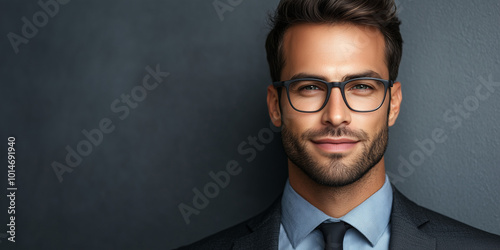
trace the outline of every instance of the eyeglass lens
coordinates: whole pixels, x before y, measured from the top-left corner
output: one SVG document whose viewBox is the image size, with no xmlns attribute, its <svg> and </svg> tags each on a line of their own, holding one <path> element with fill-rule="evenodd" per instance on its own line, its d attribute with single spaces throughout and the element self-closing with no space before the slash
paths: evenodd
<svg viewBox="0 0 500 250">
<path fill-rule="evenodd" d="M 357 111 L 369 111 L 378 108 L 384 100 L 385 90 L 384 83 L 376 80 L 365 80 L 356 80 L 348 82 L 344 88 L 344 92 L 345 100 L 350 108 Z M 289 90 L 290 103 L 298 110 L 311 112 L 319 110 L 327 100 L 326 99 L 328 95 L 328 85 L 322 82 L 311 80 L 301 80 L 290 83 Z"/>
</svg>

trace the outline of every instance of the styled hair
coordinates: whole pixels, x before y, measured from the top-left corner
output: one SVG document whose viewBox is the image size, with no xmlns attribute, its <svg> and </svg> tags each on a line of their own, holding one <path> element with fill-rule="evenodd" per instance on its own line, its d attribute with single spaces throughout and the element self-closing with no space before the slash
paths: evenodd
<svg viewBox="0 0 500 250">
<path fill-rule="evenodd" d="M 394 0 L 281 0 L 277 8 L 274 13 L 270 18 L 272 28 L 267 37 L 265 45 L 272 81 L 280 81 L 280 75 L 285 64 L 285 60 L 283 52 L 283 37 L 288 28 L 294 25 L 307 23 L 324 24 L 336 24 L 347 23 L 365 26 L 375 27 L 383 34 L 385 42 L 385 61 L 388 66 L 390 80 L 396 80 L 401 59 L 402 53 L 402 45 L 403 41 L 401 36 L 399 27 L 401 23 L 396 14 L 397 9 Z"/>
</svg>

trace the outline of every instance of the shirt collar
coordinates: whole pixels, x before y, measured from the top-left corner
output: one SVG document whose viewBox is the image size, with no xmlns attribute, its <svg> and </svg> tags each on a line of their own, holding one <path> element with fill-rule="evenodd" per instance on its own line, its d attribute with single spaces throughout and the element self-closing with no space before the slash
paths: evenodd
<svg viewBox="0 0 500 250">
<path fill-rule="evenodd" d="M 388 177 L 386 176 L 385 182 L 381 189 L 380 189 L 366 200 L 341 218 L 331 218 L 308 202 L 293 190 L 287 179 L 285 186 L 282 201 L 282 215 L 281 222 L 291 243 L 294 248 L 320 224 L 326 220 L 333 222 L 343 221 L 348 223 L 359 231 L 370 243 L 373 247 L 377 243 L 389 223 L 392 204 L 392 189 Z"/>
</svg>

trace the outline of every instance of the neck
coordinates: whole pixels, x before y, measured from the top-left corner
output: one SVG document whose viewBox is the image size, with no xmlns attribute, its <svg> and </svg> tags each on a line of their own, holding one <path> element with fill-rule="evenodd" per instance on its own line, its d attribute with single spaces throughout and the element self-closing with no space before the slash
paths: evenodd
<svg viewBox="0 0 500 250">
<path fill-rule="evenodd" d="M 340 218 L 359 205 L 380 189 L 383 185 L 385 181 L 385 172 L 384 157 L 372 169 L 361 178 L 352 184 L 340 187 L 332 187 L 321 185 L 311 179 L 299 168 L 289 161 L 288 165 L 289 173 L 289 178 L 290 184 L 295 191 L 311 204 L 322 211 L 329 216 L 336 218 Z"/>
</svg>

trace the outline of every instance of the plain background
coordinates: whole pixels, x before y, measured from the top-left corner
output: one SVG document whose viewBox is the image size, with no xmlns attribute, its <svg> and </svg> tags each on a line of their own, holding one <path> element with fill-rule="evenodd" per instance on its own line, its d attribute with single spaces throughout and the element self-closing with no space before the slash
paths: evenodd
<svg viewBox="0 0 500 250">
<path fill-rule="evenodd" d="M 235 5 L 219 16 L 211 0 L 169 1 L 150 0 L 142 1 L 71 1 L 60 8 L 27 44 L 21 44 L 16 54 L 6 35 L 10 32 L 22 35 L 23 16 L 30 20 L 41 8 L 36 1 L 10 1 L 0 2 L 0 64 L 2 103 L 1 142 L 0 201 L 0 225 L 8 224 L 6 150 L 8 136 L 16 136 L 17 163 L 16 172 L 16 244 L 5 240 L 7 226 L 0 227 L 0 248 L 37 249 L 168 249 L 192 242 L 250 217 L 263 210 L 281 193 L 287 174 L 279 133 L 266 134 L 271 143 L 262 143 L 254 156 L 237 152 L 241 142 L 247 150 L 250 137 L 257 137 L 270 129 L 265 100 L 270 79 L 265 58 L 264 42 L 268 29 L 266 18 L 279 1 L 218 1 Z M 404 50 L 399 79 L 403 87 L 403 105 L 397 124 L 391 128 L 386 164 L 394 184 L 405 194 L 419 204 L 489 232 L 500 234 L 499 129 L 500 87 L 482 88 L 480 94 L 489 96 L 480 101 L 475 92 L 483 79 L 499 82 L 500 3 L 496 0 L 422 1 L 400 0 L 399 4 Z M 73 148 L 85 138 L 81 131 L 97 128 L 102 118 L 109 118 L 115 127 L 71 173 L 65 173 L 60 183 L 51 167 L 54 162 L 65 163 L 67 145 Z M 217 195 L 186 224 L 178 208 L 181 203 L 192 206 L 194 188 L 201 190 L 212 181 L 209 172 L 223 171 L 230 160 L 238 162 L 242 170 L 231 178 L 229 185 L 217 191 Z M 171 73 L 122 120 L 109 106 L 123 94 L 130 94 L 147 73 L 146 66 Z M 435 129 L 443 129 L 446 140 L 425 153 L 415 141 L 428 142 Z"/>
</svg>

